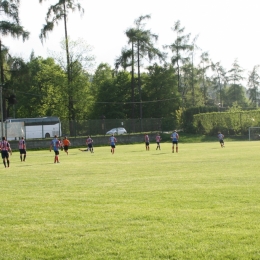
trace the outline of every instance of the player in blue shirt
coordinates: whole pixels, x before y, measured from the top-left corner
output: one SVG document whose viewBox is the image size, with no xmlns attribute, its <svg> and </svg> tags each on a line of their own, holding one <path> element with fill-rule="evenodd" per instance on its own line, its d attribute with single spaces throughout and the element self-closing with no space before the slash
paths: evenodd
<svg viewBox="0 0 260 260">
<path fill-rule="evenodd" d="M 220 132 L 218 132 L 218 138 L 222 149 L 224 146 L 224 135 Z"/>
<path fill-rule="evenodd" d="M 171 136 L 172 142 L 172 153 L 174 153 L 174 147 L 176 144 L 176 153 L 178 153 L 178 144 L 179 136 L 176 130 L 175 129 Z"/>
<path fill-rule="evenodd" d="M 57 135 L 55 135 L 53 140 L 51 142 L 50 148 L 50 152 L 51 152 L 53 148 L 53 150 L 55 154 L 54 161 L 54 163 L 59 163 L 59 150 L 61 146 L 61 142 L 58 140 Z"/>
<path fill-rule="evenodd" d="M 111 153 L 114 154 L 115 144 L 117 141 L 115 137 L 114 138 L 114 134 L 113 133 L 109 139 L 110 144 L 111 148 Z"/>
</svg>

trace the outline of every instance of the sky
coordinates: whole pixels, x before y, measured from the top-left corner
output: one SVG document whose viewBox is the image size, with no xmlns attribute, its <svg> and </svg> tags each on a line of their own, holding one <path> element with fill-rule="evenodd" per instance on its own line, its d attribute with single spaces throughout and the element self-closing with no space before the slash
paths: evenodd
<svg viewBox="0 0 260 260">
<path fill-rule="evenodd" d="M 176 21 L 180 20 L 181 26 L 185 28 L 185 34 L 191 34 L 191 40 L 198 35 L 197 44 L 202 50 L 196 53 L 197 57 L 203 52 L 208 52 L 212 62 L 220 62 L 225 69 L 229 70 L 236 59 L 244 72 L 245 78 L 254 66 L 260 64 L 260 17 L 259 13 L 260 7 L 260 0 L 163 0 L 159 1 L 151 0 L 133 0 L 129 1 L 121 0 L 79 0 L 84 10 L 84 15 L 80 16 L 79 12 L 69 14 L 68 27 L 68 34 L 72 40 L 82 39 L 93 48 L 91 54 L 95 56 L 96 66 L 102 62 L 113 66 L 115 60 L 120 54 L 123 47 L 127 45 L 127 38 L 124 32 L 129 28 L 134 26 L 134 21 L 142 15 L 151 15 L 151 19 L 147 20 L 145 28 L 160 36 L 156 46 L 161 49 L 163 45 L 169 45 L 173 43 L 176 36 L 172 29 Z M 20 39 L 14 39 L 7 37 L 2 38 L 3 43 L 9 47 L 11 54 L 28 60 L 32 50 L 36 56 L 48 57 L 53 52 L 61 52 L 60 43 L 64 37 L 64 27 L 62 22 L 55 26 L 53 32 L 50 32 L 46 41 L 42 44 L 39 38 L 40 31 L 44 23 L 48 6 L 57 2 L 57 0 L 47 0 L 41 5 L 38 0 L 20 0 L 20 14 L 21 24 L 30 34 L 30 39 L 24 42 Z"/>
</svg>

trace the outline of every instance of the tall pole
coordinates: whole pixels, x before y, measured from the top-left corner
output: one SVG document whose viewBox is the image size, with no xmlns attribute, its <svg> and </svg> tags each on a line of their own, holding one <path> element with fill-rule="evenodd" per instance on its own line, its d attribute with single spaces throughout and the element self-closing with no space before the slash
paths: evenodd
<svg viewBox="0 0 260 260">
<path fill-rule="evenodd" d="M 3 85 L 4 81 L 3 74 L 3 67 L 2 50 L 2 43 L 0 39 L 0 67 L 1 73 L 0 71 L 1 77 L 0 75 L 1 79 L 0 96 L 1 113 L 1 133 L 2 137 L 4 136 L 3 127 L 3 122 L 4 118 L 3 120 L 4 115 L 3 110 Z"/>
<path fill-rule="evenodd" d="M 4 136 L 3 131 L 3 103 L 2 92 L 2 88 L 3 88 L 1 84 L 0 91 L 0 96 L 1 110 L 1 132 L 2 138 Z"/>
<path fill-rule="evenodd" d="M 138 39 L 137 53 L 138 57 L 138 84 L 139 93 L 140 109 L 140 118 L 141 128 L 141 132 L 143 131 L 143 127 L 142 120 L 143 115 L 141 114 L 143 114 L 142 109 L 142 102 L 141 87 L 141 83 L 140 68 L 140 44 Z"/>
</svg>

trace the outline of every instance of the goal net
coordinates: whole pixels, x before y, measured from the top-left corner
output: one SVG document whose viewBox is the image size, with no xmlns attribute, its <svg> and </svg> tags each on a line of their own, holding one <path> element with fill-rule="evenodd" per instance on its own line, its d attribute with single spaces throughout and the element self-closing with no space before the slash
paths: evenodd
<svg viewBox="0 0 260 260">
<path fill-rule="evenodd" d="M 260 127 L 249 127 L 249 142 L 250 140 L 252 141 L 256 140 L 260 140 Z"/>
<path fill-rule="evenodd" d="M 6 137 L 8 141 L 13 140 L 19 140 L 19 138 L 23 136 L 25 137 L 25 131 L 24 122 L 14 122 L 10 123 L 8 122 L 4 122 L 3 125 L 3 133 L 2 135 L 2 130 L 0 126 L 0 135 Z"/>
</svg>

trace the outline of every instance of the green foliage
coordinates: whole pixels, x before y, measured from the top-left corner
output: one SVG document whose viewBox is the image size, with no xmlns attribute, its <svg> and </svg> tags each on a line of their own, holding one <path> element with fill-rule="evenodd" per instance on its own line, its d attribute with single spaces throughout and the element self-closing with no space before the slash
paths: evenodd
<svg viewBox="0 0 260 260">
<path fill-rule="evenodd" d="M 185 28 L 186 27 L 181 27 L 181 25 L 180 20 L 176 21 L 173 28 L 172 29 L 176 34 L 176 38 L 174 42 L 170 45 L 164 46 L 172 51 L 173 55 L 171 58 L 171 62 L 173 66 L 176 66 L 177 72 L 178 91 L 183 93 L 183 87 L 181 84 L 181 65 L 185 64 L 189 59 L 187 56 L 187 51 L 192 49 L 192 47 L 189 42 L 190 36 L 190 34 L 184 34 Z"/>
<path fill-rule="evenodd" d="M 146 76 L 142 81 L 143 81 L 144 86 L 142 90 L 142 100 L 148 103 L 144 103 L 143 108 L 143 117 L 153 117 L 157 118 L 164 117 L 177 109 L 180 105 L 181 100 L 180 95 L 178 91 L 176 78 L 174 68 L 170 65 L 160 66 L 156 63 L 152 66 L 148 66 L 148 72 Z M 148 102 L 152 100 L 154 102 Z"/>
<path fill-rule="evenodd" d="M 68 84 L 66 71 L 66 67 L 62 61 L 62 55 L 55 58 L 59 63 L 58 65 L 53 58 L 44 59 L 40 57 L 35 57 L 32 53 L 30 61 L 26 63 L 21 59 L 16 58 L 10 59 L 9 64 L 11 68 L 11 77 L 7 82 L 8 88 L 12 88 L 18 100 L 17 105 L 9 107 L 10 114 L 14 113 L 16 117 L 58 116 L 61 118 L 69 118 L 69 101 L 73 102 L 73 112 L 75 116 L 75 119 L 84 119 L 88 117 L 89 113 L 89 108 L 93 99 L 90 90 L 90 81 L 89 76 L 85 70 L 86 63 L 90 64 L 91 60 L 91 56 L 86 56 L 87 49 L 80 53 L 80 58 L 77 60 L 78 51 L 76 47 L 81 47 L 79 42 L 72 42 L 71 57 L 72 61 L 70 66 L 71 70 L 71 79 L 70 84 Z"/>
<path fill-rule="evenodd" d="M 135 27 L 131 28 L 126 31 L 126 35 L 128 38 L 128 42 L 131 46 L 131 49 L 125 48 L 122 52 L 121 56 L 116 61 L 116 69 L 121 65 L 125 69 L 131 65 L 131 101 L 133 102 L 138 99 L 139 105 L 139 112 L 137 117 L 142 118 L 144 117 L 143 112 L 143 107 L 142 100 L 144 100 L 143 91 L 143 82 L 141 76 L 141 71 L 142 61 L 145 57 L 151 62 L 152 60 L 157 58 L 160 60 L 164 60 L 164 55 L 159 49 L 155 48 L 155 43 L 159 37 L 157 35 L 151 32 L 151 30 L 144 30 L 145 25 L 144 21 L 151 18 L 151 15 L 139 16 L 135 21 Z M 132 103 L 132 107 L 131 114 L 132 118 L 136 116 L 134 114 L 135 108 L 134 103 Z M 135 80 L 137 77 L 137 90 L 134 89 L 136 84 Z M 135 75 L 135 66 L 137 66 L 137 75 Z M 136 99 L 137 93 L 138 91 L 138 96 Z"/>
<path fill-rule="evenodd" d="M 239 105 L 237 101 L 236 101 L 232 103 L 232 107 L 229 107 L 227 111 L 228 112 L 238 112 L 242 111 L 242 107 Z"/>
<path fill-rule="evenodd" d="M 27 64 L 21 63 L 23 65 L 12 73 L 12 78 L 10 82 L 15 90 L 18 102 L 15 107 L 16 117 L 28 117 L 51 116 L 57 115 L 61 117 L 66 116 L 67 109 L 62 94 L 66 78 L 65 74 L 60 67 L 56 64 L 52 58 L 45 59 L 41 58 L 33 58 Z M 19 77 L 16 76 L 18 72 Z"/>
<path fill-rule="evenodd" d="M 248 100 L 245 95 L 245 89 L 241 86 L 232 84 L 232 85 L 227 87 L 224 92 L 224 96 L 223 98 L 225 106 L 230 107 L 232 106 L 234 102 L 237 102 L 240 106 L 244 108 L 248 107 Z"/>
<path fill-rule="evenodd" d="M 260 126 L 260 110 L 253 110 L 251 111 L 226 112 L 216 113 L 210 113 L 198 114 L 194 115 L 194 119 L 193 124 L 195 129 L 197 133 L 210 134 L 216 133 L 216 132 L 220 131 L 224 133 L 233 134 L 248 134 L 248 128 L 254 126 Z"/>
<path fill-rule="evenodd" d="M 74 11 L 77 9 L 83 13 L 84 13 L 84 10 L 78 2 L 77 0 L 57 0 L 57 3 L 49 6 L 46 16 L 46 24 L 44 24 L 40 34 L 40 38 L 42 41 L 47 38 L 48 33 L 53 31 L 55 24 L 56 26 L 59 22 L 59 21 L 63 20 L 66 25 L 67 16 L 69 10 Z M 67 38 L 67 31 L 64 33 L 66 34 L 66 41 L 68 40 Z M 40 4 L 44 0 L 39 0 Z M 65 25 L 65 29 L 67 29 L 66 27 Z"/>
<path fill-rule="evenodd" d="M 19 0 L 7 0 L 3 1 L 0 1 L 0 10 L 1 16 L 7 18 L 6 20 L 1 20 L 0 23 L 0 34 L 4 36 L 11 35 L 13 38 L 18 37 L 16 38 L 22 37 L 24 41 L 25 40 L 29 38 L 29 32 L 24 29 L 20 24 L 19 11 Z"/>
<path fill-rule="evenodd" d="M 161 129 L 163 131 L 173 131 L 174 129 L 178 129 L 178 126 L 177 121 L 174 117 L 170 118 L 172 117 L 168 117 L 166 118 L 162 118 Z"/>
<path fill-rule="evenodd" d="M 197 114 L 203 113 L 207 113 L 215 111 L 216 111 L 219 109 L 215 106 L 210 107 L 206 106 L 201 106 L 197 107 L 193 107 L 179 111 L 179 120 L 182 124 L 179 125 L 186 131 L 191 133 L 195 133 L 196 131 L 196 129 L 194 129 L 193 120 L 193 116 Z"/>
<path fill-rule="evenodd" d="M 250 72 L 248 80 L 248 88 L 247 93 L 249 94 L 249 98 L 254 107 L 256 107 L 256 109 L 259 105 L 259 94 L 260 96 L 259 89 L 260 83 L 259 68 L 259 64 L 258 66 L 254 66 L 253 70 Z"/>
<path fill-rule="evenodd" d="M 90 114 L 90 118 L 101 118 L 105 115 L 105 118 L 127 118 L 127 115 L 130 115 L 130 110 L 131 108 L 129 104 L 131 100 L 131 76 L 129 72 L 125 71 L 118 72 L 116 76 L 114 76 L 114 71 L 106 64 L 100 64 L 94 75 L 91 88 L 95 101 L 92 107 L 92 113 Z"/>
</svg>

